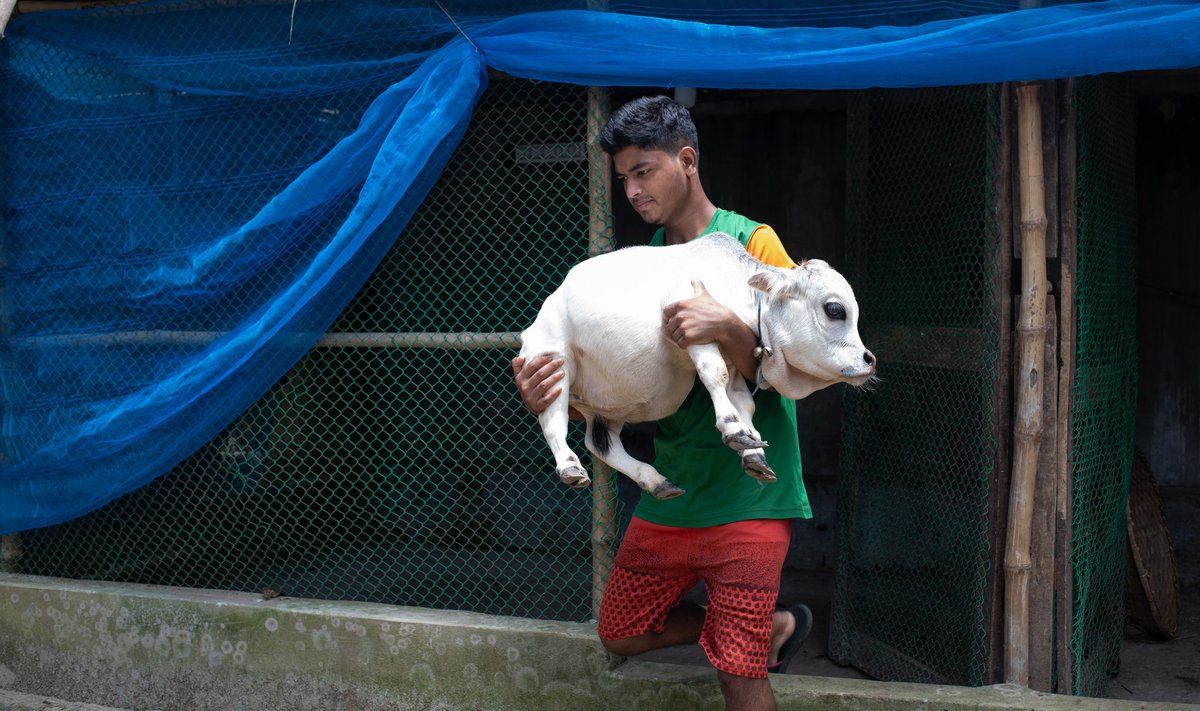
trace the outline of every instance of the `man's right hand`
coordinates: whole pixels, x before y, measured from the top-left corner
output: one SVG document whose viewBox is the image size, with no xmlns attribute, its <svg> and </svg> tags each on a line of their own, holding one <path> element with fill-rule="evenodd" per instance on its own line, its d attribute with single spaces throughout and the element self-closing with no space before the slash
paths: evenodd
<svg viewBox="0 0 1200 711">
<path fill-rule="evenodd" d="M 563 369 L 564 359 L 545 354 L 534 357 L 527 362 L 525 358 L 518 356 L 511 361 L 516 385 L 526 408 L 536 415 L 540 415 L 561 392 L 560 381 L 566 376 Z"/>
</svg>

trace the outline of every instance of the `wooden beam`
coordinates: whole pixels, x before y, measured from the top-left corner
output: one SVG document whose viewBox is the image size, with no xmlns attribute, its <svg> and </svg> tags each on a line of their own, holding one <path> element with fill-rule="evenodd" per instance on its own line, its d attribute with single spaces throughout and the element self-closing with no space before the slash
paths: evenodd
<svg viewBox="0 0 1200 711">
<path fill-rule="evenodd" d="M 1000 683 L 1003 679 L 1004 613 L 1004 541 L 1007 534 L 1007 520 L 1012 422 L 1011 374 L 1012 362 L 1012 315 L 1014 310 L 1012 276 L 1015 235 L 1019 232 L 1015 208 L 1015 97 L 1012 83 L 999 86 L 996 107 L 999 114 L 996 142 L 995 212 L 999 234 L 994 258 L 996 263 L 991 300 L 996 326 L 994 349 L 998 353 L 989 432 L 997 444 L 988 496 L 990 564 L 984 610 L 988 645 L 985 684 Z"/>
<path fill-rule="evenodd" d="M 1059 202 L 1061 279 L 1059 285 L 1059 354 L 1060 362 L 1056 444 L 1057 456 L 1056 482 L 1055 541 L 1056 614 L 1057 694 L 1075 695 L 1074 659 L 1071 644 L 1074 622 L 1073 509 L 1073 464 L 1072 451 L 1073 429 L 1072 389 L 1075 378 L 1076 346 L 1076 318 L 1074 300 L 1074 276 L 1077 265 L 1077 220 L 1075 203 L 1077 176 L 1076 114 L 1074 108 L 1074 80 L 1059 81 L 1059 113 L 1063 118 L 1059 145 L 1060 179 Z"/>
<path fill-rule="evenodd" d="M 882 362 L 893 364 L 900 363 L 974 372 L 978 370 L 979 364 L 995 347 L 986 329 L 895 325 L 881 328 L 864 327 L 863 340 L 872 344 L 872 350 Z"/>
</svg>

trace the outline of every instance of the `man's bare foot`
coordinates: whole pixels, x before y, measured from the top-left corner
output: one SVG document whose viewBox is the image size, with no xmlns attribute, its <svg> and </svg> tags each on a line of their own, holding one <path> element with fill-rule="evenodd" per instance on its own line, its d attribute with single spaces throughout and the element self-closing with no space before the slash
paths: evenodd
<svg viewBox="0 0 1200 711">
<path fill-rule="evenodd" d="M 770 641 L 770 648 L 767 662 L 768 666 L 775 665 L 778 661 L 779 652 L 783 645 L 794 633 L 797 621 L 794 616 L 788 610 L 774 611 L 773 618 L 773 623 Z"/>
<path fill-rule="evenodd" d="M 786 673 L 789 663 L 798 652 L 812 629 L 813 617 L 811 610 L 801 602 L 792 605 L 786 610 L 774 612 L 773 627 L 770 642 L 767 671 L 771 673 Z"/>
</svg>

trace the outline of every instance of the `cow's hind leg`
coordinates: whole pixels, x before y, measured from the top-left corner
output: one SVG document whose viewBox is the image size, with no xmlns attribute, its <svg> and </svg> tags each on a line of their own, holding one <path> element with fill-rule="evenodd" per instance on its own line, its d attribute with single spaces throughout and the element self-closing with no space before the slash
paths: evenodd
<svg viewBox="0 0 1200 711">
<path fill-rule="evenodd" d="M 714 343 L 689 346 L 687 350 L 696 368 L 698 376 L 708 391 L 713 402 L 716 418 L 716 427 L 722 433 L 725 444 L 738 451 L 750 449 L 760 449 L 767 446 L 750 425 L 749 420 L 744 420 L 731 400 L 727 389 L 730 379 L 730 375 L 718 346 Z"/>
<path fill-rule="evenodd" d="M 727 392 L 732 403 L 746 424 L 751 424 L 755 408 L 755 403 L 744 379 L 736 372 L 731 372 Z M 746 473 L 759 481 L 770 483 L 777 481 L 777 477 L 767 462 L 764 450 L 760 448 L 751 448 L 740 451 L 741 463 Z M 755 437 L 761 440 L 761 435 L 751 425 L 751 429 Z"/>
<path fill-rule="evenodd" d="M 570 448 L 567 442 L 567 437 L 569 418 L 569 403 L 570 369 L 564 365 L 564 377 L 560 383 L 561 392 L 538 417 L 539 425 L 555 459 L 556 470 L 561 482 L 573 488 L 582 488 L 587 486 L 591 480 L 578 457 Z"/>
<path fill-rule="evenodd" d="M 681 495 L 685 492 L 660 474 L 653 466 L 632 457 L 624 448 L 619 436 L 623 423 L 611 423 L 599 417 L 587 416 L 587 426 L 585 444 L 593 455 L 636 482 L 640 488 L 661 500 L 669 499 Z"/>
</svg>

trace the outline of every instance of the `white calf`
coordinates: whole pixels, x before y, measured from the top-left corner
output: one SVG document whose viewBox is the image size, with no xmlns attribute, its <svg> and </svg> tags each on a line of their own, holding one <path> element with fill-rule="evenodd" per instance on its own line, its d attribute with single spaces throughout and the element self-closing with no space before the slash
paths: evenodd
<svg viewBox="0 0 1200 711">
<path fill-rule="evenodd" d="M 568 405 L 582 413 L 587 423 L 585 442 L 592 454 L 637 482 L 642 489 L 663 500 L 685 493 L 648 464 L 631 458 L 618 437 L 624 423 L 658 420 L 677 411 L 699 376 L 714 402 L 717 428 L 728 446 L 740 452 L 745 472 L 763 481 L 776 480 L 762 453 L 766 444 L 751 424 L 755 405 L 746 383 L 714 343 L 680 349 L 662 333 L 662 311 L 666 305 L 695 295 L 696 281 L 758 333 L 766 352 L 761 360 L 761 385 L 796 400 L 837 382 L 864 383 L 875 373 L 874 356 L 864 347 L 857 331 L 858 306 L 848 282 L 824 262 L 813 259 L 790 271 L 767 266 L 749 256 L 741 244 L 727 234 L 715 233 L 679 246 L 628 248 L 584 261 L 571 270 L 560 287 L 547 298 L 533 324 L 522 333 L 521 355 L 527 359 L 547 353 L 565 359 L 562 393 L 538 418 L 562 481 L 573 487 L 585 487 L 591 480 L 567 443 Z"/>
</svg>

